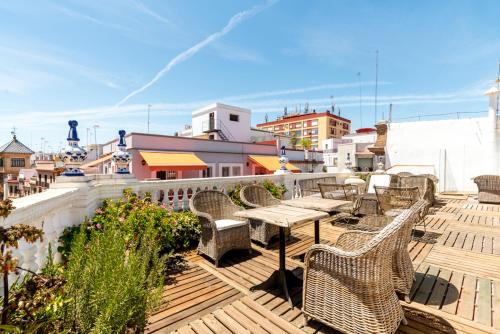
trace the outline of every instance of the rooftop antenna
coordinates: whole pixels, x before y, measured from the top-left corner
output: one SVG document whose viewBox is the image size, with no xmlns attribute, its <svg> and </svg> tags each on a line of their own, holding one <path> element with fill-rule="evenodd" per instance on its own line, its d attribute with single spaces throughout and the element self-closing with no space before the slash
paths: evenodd
<svg viewBox="0 0 500 334">
<path fill-rule="evenodd" d="M 361 72 L 359 72 L 357 73 L 359 85 L 359 111 L 360 121 L 360 125 L 361 129 L 363 127 L 362 120 L 362 93 L 361 76 Z"/>
<path fill-rule="evenodd" d="M 499 59 L 499 64 L 497 80 L 496 79 L 497 87 L 497 108 L 496 113 L 498 116 L 499 108 L 499 96 L 498 91 L 500 91 L 500 61 Z"/>
<path fill-rule="evenodd" d="M 287 111 L 287 106 L 285 106 L 284 109 L 284 116 L 287 116 L 288 112 Z"/>
<path fill-rule="evenodd" d="M 306 113 L 306 115 L 309 111 L 309 103 L 307 102 L 306 101 L 304 109 L 304 113 Z"/>
<path fill-rule="evenodd" d="M 390 103 L 389 108 L 389 112 L 388 121 L 391 122 L 392 120 L 392 115 L 393 105 L 394 104 Z"/>
<path fill-rule="evenodd" d="M 150 132 L 150 109 L 152 105 L 150 104 L 148 104 L 148 111 L 147 126 L 147 130 L 149 134 Z"/>
<path fill-rule="evenodd" d="M 265 117 L 265 123 L 269 122 L 268 121 L 268 115 L 266 112 Z"/>
<path fill-rule="evenodd" d="M 377 122 L 377 107 L 378 89 L 378 63 L 379 51 L 377 48 L 376 53 L 376 60 L 375 79 L 375 104 L 374 109 L 375 115 L 375 125 Z"/>
<path fill-rule="evenodd" d="M 15 139 L 16 136 L 16 131 L 17 129 L 14 125 L 11 132 L 11 133 Z"/>
</svg>

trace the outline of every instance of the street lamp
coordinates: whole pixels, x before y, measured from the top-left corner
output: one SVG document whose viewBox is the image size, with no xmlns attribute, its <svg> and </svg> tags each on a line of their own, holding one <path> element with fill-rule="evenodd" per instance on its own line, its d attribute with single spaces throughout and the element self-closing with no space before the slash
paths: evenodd
<svg viewBox="0 0 500 334">
<path fill-rule="evenodd" d="M 95 124 L 94 126 L 93 124 L 94 134 L 95 145 L 96 155 L 96 159 L 99 159 L 99 150 L 97 144 L 97 136 L 96 132 L 97 128 L 101 127 L 99 125 Z"/>
</svg>

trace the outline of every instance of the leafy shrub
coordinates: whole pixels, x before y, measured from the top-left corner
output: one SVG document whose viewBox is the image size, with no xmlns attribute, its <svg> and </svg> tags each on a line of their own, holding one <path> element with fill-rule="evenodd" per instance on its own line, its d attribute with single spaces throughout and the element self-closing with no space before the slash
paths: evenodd
<svg viewBox="0 0 500 334">
<path fill-rule="evenodd" d="M 65 273 L 66 280 L 65 293 L 69 300 L 65 305 L 64 329 L 71 332 L 82 333 L 123 333 L 127 328 L 136 331 L 144 327 L 147 312 L 151 311 L 160 301 L 163 284 L 163 273 L 165 262 L 165 257 L 160 256 L 160 248 L 159 235 L 153 224 L 150 222 L 143 225 L 144 229 L 138 238 L 130 239 L 126 232 L 116 224 L 109 224 L 101 230 L 92 230 L 88 241 L 87 228 L 84 224 L 75 238 Z"/>
<path fill-rule="evenodd" d="M 282 199 L 284 194 L 287 192 L 285 185 L 281 184 L 282 185 L 277 185 L 271 181 L 265 180 L 262 184 L 263 187 L 271 193 L 274 197 L 278 199 Z M 240 196 L 240 191 L 243 185 L 235 185 L 233 189 L 227 189 L 227 194 L 236 205 L 243 207 L 247 209 L 250 208 L 242 202 Z"/>
<path fill-rule="evenodd" d="M 201 226 L 196 216 L 192 213 L 188 211 L 177 212 L 166 208 L 165 206 L 156 204 L 151 202 L 151 198 L 148 193 L 143 199 L 139 199 L 137 195 L 126 189 L 122 198 L 116 201 L 109 200 L 105 200 L 101 206 L 95 212 L 95 216 L 91 219 L 86 219 L 82 224 L 85 228 L 86 238 L 89 239 L 91 233 L 94 231 L 102 232 L 105 227 L 112 225 L 118 227 L 124 234 L 126 241 L 132 241 L 141 237 L 147 225 L 151 225 L 157 230 L 162 253 L 171 253 L 176 250 L 187 248 L 193 244 L 198 240 L 201 233 Z M 61 245 L 58 249 L 61 254 L 67 258 L 71 250 L 71 243 L 80 229 L 79 227 L 69 227 L 64 230 L 59 240 Z"/>
</svg>

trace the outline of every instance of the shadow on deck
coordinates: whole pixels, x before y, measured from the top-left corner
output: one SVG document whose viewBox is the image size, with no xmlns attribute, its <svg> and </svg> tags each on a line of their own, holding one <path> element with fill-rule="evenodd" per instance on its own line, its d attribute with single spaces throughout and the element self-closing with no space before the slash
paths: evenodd
<svg viewBox="0 0 500 334">
<path fill-rule="evenodd" d="M 416 280 L 412 290 L 410 303 L 401 302 L 409 325 L 400 325 L 397 333 L 500 333 L 500 226 L 491 225 L 491 219 L 483 219 L 485 207 L 465 197 L 457 199 L 440 198 L 434 214 L 427 217 L 427 234 L 419 233 L 409 245 L 409 251 L 416 270 Z M 194 253 L 186 256 L 179 272 L 170 274 L 165 290 L 164 303 L 160 309 L 150 317 L 147 332 L 167 333 L 171 332 L 196 334 L 215 333 L 337 333 L 336 331 L 318 322 L 312 321 L 304 327 L 301 311 L 302 288 L 292 290 L 293 309 L 276 290 L 250 292 L 250 287 L 265 281 L 278 266 L 277 246 L 272 243 L 268 249 L 256 246 L 251 254 L 245 251 L 232 251 L 224 256 L 218 269 L 209 259 Z M 286 266 L 298 276 L 302 277 L 302 262 L 296 259 L 306 251 L 313 242 L 312 222 L 293 229 L 293 237 L 288 241 Z M 333 244 L 346 227 L 323 221 L 321 225 L 321 238 L 324 243 Z M 476 216 L 460 219 L 465 211 L 469 213 L 475 210 Z M 500 218 L 500 211 L 496 210 L 492 217 Z M 489 210 L 486 216 L 490 218 L 493 212 Z M 456 231 L 467 231 L 460 234 Z"/>
</svg>

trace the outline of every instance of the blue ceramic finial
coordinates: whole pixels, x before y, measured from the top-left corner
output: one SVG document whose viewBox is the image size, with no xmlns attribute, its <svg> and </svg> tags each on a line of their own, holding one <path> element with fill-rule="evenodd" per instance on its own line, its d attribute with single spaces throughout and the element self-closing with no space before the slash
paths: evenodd
<svg viewBox="0 0 500 334">
<path fill-rule="evenodd" d="M 77 127 L 78 123 L 76 120 L 71 120 L 67 122 L 70 127 L 67 140 L 75 141 L 79 141 L 79 140 L 76 127 Z"/>
<path fill-rule="evenodd" d="M 119 141 L 118 146 L 126 146 L 125 140 L 124 137 L 126 133 L 126 131 L 124 130 L 119 130 L 119 132 L 118 132 L 120 137 Z"/>
<path fill-rule="evenodd" d="M 126 144 L 124 136 L 125 136 L 126 132 L 125 130 L 119 130 L 118 134 L 120 136 L 118 145 L 117 146 L 117 151 L 112 153 L 112 160 L 116 167 L 116 174 L 130 174 L 129 165 L 132 160 L 132 154 L 126 150 Z"/>
<path fill-rule="evenodd" d="M 77 127 L 78 123 L 76 120 L 71 120 L 67 123 L 70 127 L 67 140 L 68 141 L 67 145 L 60 154 L 61 159 L 64 163 L 65 167 L 65 171 L 62 175 L 69 176 L 83 176 L 84 174 L 79 168 L 81 164 L 85 161 L 87 156 L 87 152 L 82 148 L 78 144 L 79 140 L 76 127 Z"/>
</svg>

